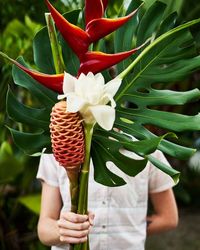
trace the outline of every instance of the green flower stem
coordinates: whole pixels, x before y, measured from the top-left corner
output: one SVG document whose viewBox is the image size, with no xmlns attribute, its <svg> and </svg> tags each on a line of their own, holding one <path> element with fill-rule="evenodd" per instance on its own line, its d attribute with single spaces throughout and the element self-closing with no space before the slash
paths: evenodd
<svg viewBox="0 0 200 250">
<path fill-rule="evenodd" d="M 86 124 L 85 127 L 85 160 L 81 169 L 80 178 L 80 189 L 79 198 L 78 209 L 78 213 L 83 214 L 87 214 L 88 210 L 87 211 L 87 206 L 88 182 L 90 163 L 90 155 L 91 143 L 93 131 L 93 125 L 89 124 Z"/>
<path fill-rule="evenodd" d="M 62 56 L 61 47 L 60 47 L 58 42 L 57 37 L 55 26 L 51 15 L 50 13 L 45 13 L 45 17 L 47 25 L 48 32 L 49 34 L 49 38 L 51 46 L 52 54 L 55 68 L 56 74 L 63 73 L 64 71 L 64 64 Z"/>
<path fill-rule="evenodd" d="M 85 130 L 85 160 L 81 169 L 80 173 L 79 196 L 78 207 L 78 211 L 76 211 L 80 214 L 87 214 L 88 212 L 88 181 L 89 177 L 90 161 L 90 154 L 91 144 L 93 132 L 93 124 L 85 124 L 84 128 Z M 80 244 L 78 244 L 74 246 L 74 250 L 88 250 L 89 248 L 89 243 L 87 240 L 87 242 Z"/>
</svg>

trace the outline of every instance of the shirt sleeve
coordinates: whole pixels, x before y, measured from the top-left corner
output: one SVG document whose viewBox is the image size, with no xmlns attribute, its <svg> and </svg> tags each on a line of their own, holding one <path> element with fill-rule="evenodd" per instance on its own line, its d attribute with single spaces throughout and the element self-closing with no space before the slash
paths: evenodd
<svg viewBox="0 0 200 250">
<path fill-rule="evenodd" d="M 150 164 L 149 183 L 149 192 L 152 193 L 156 193 L 161 192 L 173 187 L 175 184 L 172 178 L 168 175 L 156 167 L 152 164 Z M 157 150 L 154 154 L 154 158 L 155 157 L 162 162 L 169 166 L 171 165 L 169 163 L 161 151 Z"/>
<path fill-rule="evenodd" d="M 58 170 L 57 163 L 55 160 L 53 155 L 51 154 L 42 154 L 41 158 L 40 159 L 38 170 L 36 177 L 36 178 L 41 180 L 52 186 L 57 187 L 59 186 L 58 175 Z"/>
</svg>

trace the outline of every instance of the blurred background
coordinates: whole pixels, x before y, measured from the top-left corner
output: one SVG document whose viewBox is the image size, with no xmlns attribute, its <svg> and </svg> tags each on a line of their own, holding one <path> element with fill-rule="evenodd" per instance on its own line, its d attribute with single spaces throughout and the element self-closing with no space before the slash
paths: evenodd
<svg viewBox="0 0 200 250">
<path fill-rule="evenodd" d="M 28 105 L 31 105 L 34 101 L 28 93 L 19 88 L 15 89 L 11 74 L 12 66 L 0 58 L 0 250 L 41 250 L 48 249 L 40 244 L 37 238 L 36 227 L 38 218 L 40 202 L 40 185 L 35 179 L 39 158 L 26 156 L 14 145 L 9 132 L 6 126 L 17 128 L 22 131 L 22 124 L 15 123 L 7 117 L 5 103 L 8 86 L 10 86 L 19 98 Z M 182 161 L 168 158 L 172 166 L 181 172 L 180 182 L 174 189 L 179 209 L 180 217 L 180 222 L 178 228 L 172 232 L 166 233 L 159 236 L 153 236 L 147 239 L 147 250 L 200 250 L 200 241 L 199 237 L 200 225 L 200 133 L 190 132 L 178 135 L 183 145 L 197 148 L 197 152 L 192 158 L 187 161 Z M 34 64 L 33 60 L 32 43 L 34 36 L 45 24 L 44 14 L 47 10 L 43 1 L 37 0 L 26 1 L 20 0 L 1 0 L 0 17 L 1 17 L 0 28 L 0 50 L 3 51 L 11 57 L 16 58 L 21 54 L 32 65 Z M 180 23 L 200 17 L 200 0 L 163 0 L 168 6 L 166 12 L 166 16 L 175 11 L 179 13 L 178 23 Z M 53 0 L 51 1 L 61 13 L 78 8 L 82 8 L 84 1 L 74 0 Z M 183 91 L 200 86 L 200 70 L 195 72 L 181 83 L 181 90 L 179 85 L 173 84 L 173 88 Z M 199 103 L 177 107 L 173 107 L 173 111 L 188 114 L 197 114 L 200 110 Z M 126 7 L 130 1 L 117 0 L 119 1 L 109 0 L 109 16 L 115 16 L 124 1 Z M 198 50 L 200 47 L 200 32 L 194 29 L 192 31 L 196 41 Z M 155 0 L 146 0 L 143 8 L 148 8 Z M 162 133 L 162 131 L 156 131 L 157 134 Z M 168 110 L 169 106 L 164 108 Z"/>
</svg>

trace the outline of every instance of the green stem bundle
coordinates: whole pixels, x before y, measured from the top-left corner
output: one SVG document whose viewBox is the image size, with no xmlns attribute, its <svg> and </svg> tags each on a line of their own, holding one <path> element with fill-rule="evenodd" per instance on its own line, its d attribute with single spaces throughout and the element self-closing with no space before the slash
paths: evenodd
<svg viewBox="0 0 200 250">
<path fill-rule="evenodd" d="M 78 208 L 77 212 L 80 214 L 87 214 L 88 212 L 88 182 L 89 178 L 90 162 L 90 153 L 91 145 L 93 130 L 93 124 L 84 124 L 85 136 L 85 160 L 81 169 L 80 174 L 79 196 L 78 204 Z M 78 244 L 74 246 L 74 250 L 89 250 L 89 243 L 87 240 L 87 242 L 80 244 Z"/>
</svg>

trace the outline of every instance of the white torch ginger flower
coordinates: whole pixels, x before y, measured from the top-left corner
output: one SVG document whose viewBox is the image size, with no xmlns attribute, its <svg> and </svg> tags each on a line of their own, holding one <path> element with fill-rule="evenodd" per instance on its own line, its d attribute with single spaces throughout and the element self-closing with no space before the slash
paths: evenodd
<svg viewBox="0 0 200 250">
<path fill-rule="evenodd" d="M 111 130 L 113 126 L 115 119 L 115 108 L 116 104 L 113 98 L 120 86 L 122 80 L 120 78 L 116 78 L 112 80 L 105 84 L 104 76 L 100 73 L 95 75 L 90 72 L 87 75 L 81 74 L 78 79 L 74 77 L 67 73 L 66 72 L 64 76 L 63 91 L 64 95 L 59 95 L 58 98 L 59 99 L 67 98 L 67 112 L 80 112 L 83 118 L 85 123 L 91 124 L 98 123 L 103 129 L 107 130 Z M 110 101 L 111 106 L 107 105 Z"/>
</svg>

